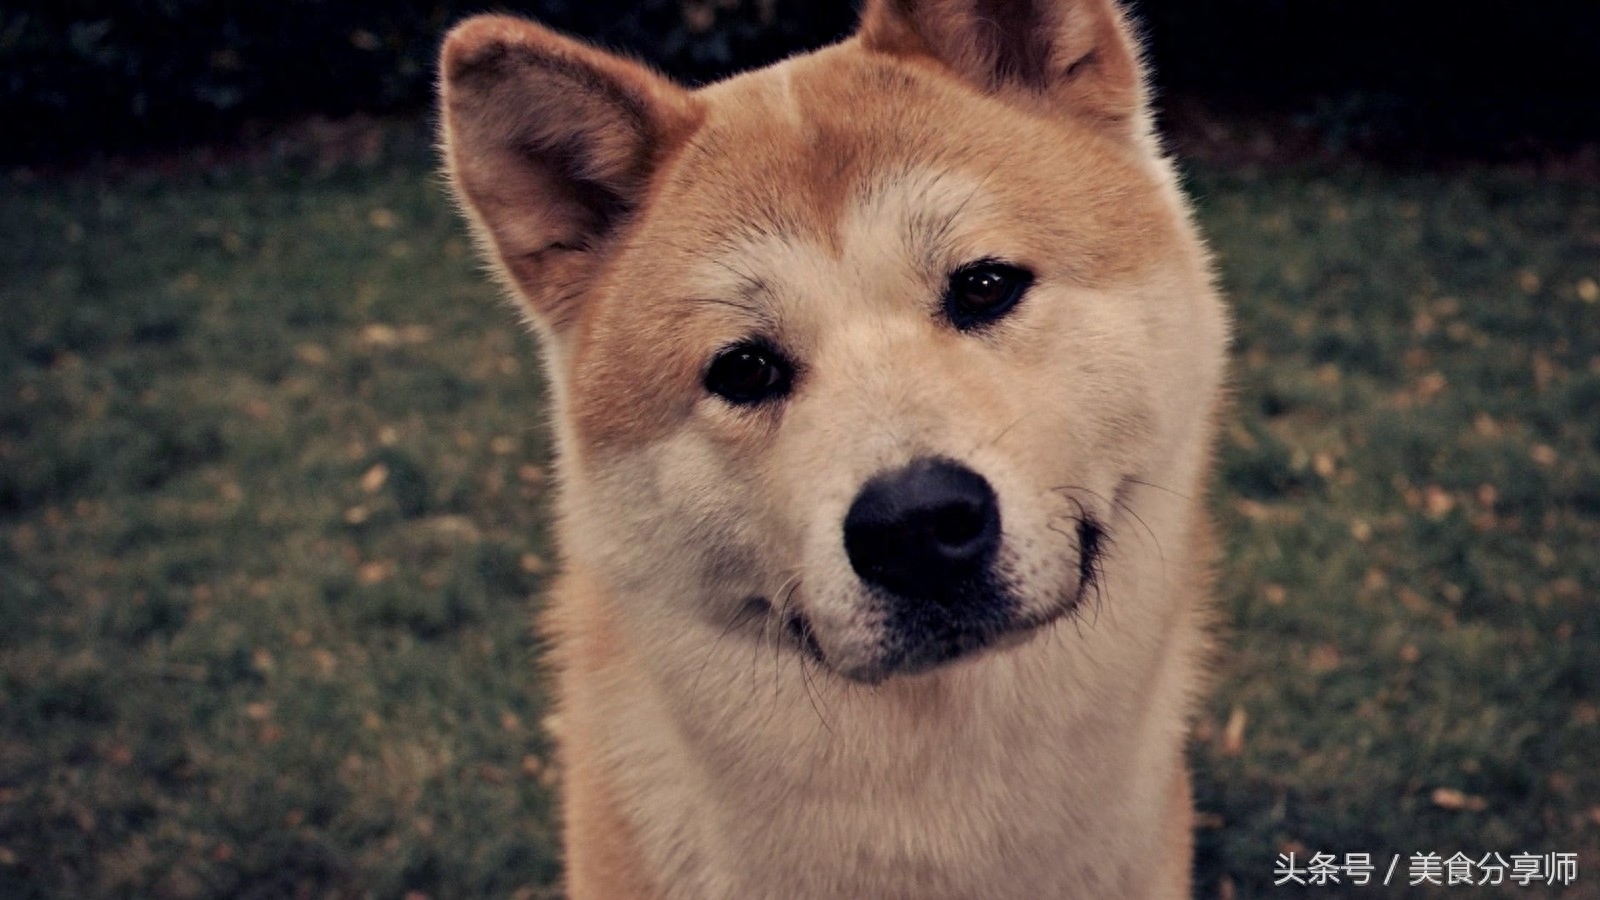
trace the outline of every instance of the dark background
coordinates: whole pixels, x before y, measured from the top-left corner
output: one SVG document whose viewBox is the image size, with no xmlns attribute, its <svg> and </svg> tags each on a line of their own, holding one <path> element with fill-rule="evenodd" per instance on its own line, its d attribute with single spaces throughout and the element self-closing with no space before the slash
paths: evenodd
<svg viewBox="0 0 1600 900">
<path fill-rule="evenodd" d="M 850 30 L 854 4 L 811 0 L 647 0 L 640 2 L 537 0 L 488 6 L 481 2 L 362 0 L 288 0 L 254 3 L 205 0 L 34 0 L 0 6 L 0 119 L 10 136 L 0 143 L 0 161 L 54 164 L 239 136 L 251 127 L 319 116 L 417 111 L 427 107 L 438 38 L 453 20 L 487 9 L 519 12 L 643 57 L 684 80 L 700 82 L 835 39 Z M 1265 118 L 1323 150 L 1403 158 L 1522 158 L 1564 152 L 1600 138 L 1595 51 L 1600 45 L 1600 2 L 1585 0 L 1445 4 L 1398 0 L 1145 0 L 1135 8 L 1145 25 L 1162 98 L 1180 126 L 1196 108 L 1220 116 Z"/>
</svg>

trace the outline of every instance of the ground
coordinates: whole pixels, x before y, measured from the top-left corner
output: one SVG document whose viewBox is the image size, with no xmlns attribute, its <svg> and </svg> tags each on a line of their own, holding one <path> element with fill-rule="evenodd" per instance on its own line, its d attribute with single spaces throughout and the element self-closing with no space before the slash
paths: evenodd
<svg viewBox="0 0 1600 900">
<path fill-rule="evenodd" d="M 106 172 L 7 174 L 0 205 L 0 893 L 7 897 L 552 896 L 558 873 L 539 643 L 529 626 L 554 560 L 547 539 L 549 449 L 535 346 L 479 271 L 417 129 L 399 126 L 346 159 L 274 154 Z M 1283 855 L 1371 853 L 1378 879 L 1400 853 L 1394 884 L 1408 883 L 1413 854 L 1578 853 L 1578 897 L 1600 877 L 1600 364 L 1600 188 L 1469 166 L 1438 176 L 1323 164 L 1187 168 L 1237 318 L 1236 393 L 1212 504 L 1226 537 L 1219 570 L 1222 652 L 1192 743 L 1201 824 L 1196 887 L 1201 897 L 1250 897 L 1314 889 L 1273 886 Z M 1542 883 L 1505 896 L 1563 896 Z"/>
</svg>

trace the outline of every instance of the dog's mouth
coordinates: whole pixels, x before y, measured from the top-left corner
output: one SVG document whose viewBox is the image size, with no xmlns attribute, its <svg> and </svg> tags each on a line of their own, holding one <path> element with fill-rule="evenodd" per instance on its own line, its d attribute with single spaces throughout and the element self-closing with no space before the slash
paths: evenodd
<svg viewBox="0 0 1600 900">
<path fill-rule="evenodd" d="M 871 651 L 855 653 L 849 663 L 829 656 L 810 618 L 793 604 L 780 611 L 757 597 L 746 603 L 760 603 L 768 615 L 777 617 L 790 648 L 835 674 L 856 683 L 877 684 L 891 677 L 914 675 L 984 653 L 1003 651 L 1024 644 L 1038 632 L 1068 616 L 1074 615 L 1095 601 L 1101 591 L 1107 528 L 1100 518 L 1086 512 L 1077 518 L 1076 532 L 1079 554 L 1075 584 L 1046 609 L 1025 614 L 1018 612 L 1022 605 L 1013 588 L 1000 578 L 988 578 L 936 599 L 879 596 L 886 609 L 883 626 Z"/>
<path fill-rule="evenodd" d="M 786 614 L 783 624 L 786 632 L 797 648 L 804 654 L 820 664 L 827 665 L 827 660 L 824 652 L 816 637 L 809 620 L 799 610 L 792 610 Z"/>
<path fill-rule="evenodd" d="M 1105 527 L 1095 516 L 1086 514 L 1079 519 L 1077 529 L 1079 552 L 1078 577 L 1073 598 L 1058 611 L 1052 619 L 1082 609 L 1091 591 L 1099 592 L 1102 586 Z"/>
</svg>

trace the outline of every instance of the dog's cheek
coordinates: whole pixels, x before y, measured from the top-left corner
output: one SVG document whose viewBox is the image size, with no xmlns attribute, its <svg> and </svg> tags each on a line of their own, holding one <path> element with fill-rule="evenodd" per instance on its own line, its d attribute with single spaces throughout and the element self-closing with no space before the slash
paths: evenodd
<svg viewBox="0 0 1600 900">
<path fill-rule="evenodd" d="M 667 579 L 682 596 L 696 598 L 714 608 L 771 590 L 781 571 L 793 567 L 794 543 L 781 540 L 781 524 L 772 521 L 776 505 L 754 462 L 730 450 L 726 443 L 691 421 L 645 451 L 632 454 L 625 464 L 615 465 L 604 480 L 602 508 L 614 511 L 597 538 L 616 548 L 619 559 L 635 562 L 625 570 L 639 586 L 659 585 Z"/>
<path fill-rule="evenodd" d="M 606 308 L 585 326 L 587 340 L 579 344 L 568 374 L 574 432 L 583 454 L 596 457 L 625 453 L 664 441 L 691 415 L 698 388 L 700 360 L 684 339 L 653 319 L 633 323 Z M 617 304 L 608 296 L 602 302 L 609 307 Z"/>
<path fill-rule="evenodd" d="M 1037 385 L 1041 396 L 1057 395 L 1065 406 L 1055 417 L 1059 440 L 1068 441 L 1077 453 L 1075 474 L 1080 486 L 1103 490 L 1114 486 L 1120 478 L 1141 467 L 1148 450 L 1158 400 L 1154 375 L 1167 351 L 1150 340 L 1145 286 L 1135 282 L 1108 289 L 1076 292 L 1060 306 L 1062 318 L 1054 327 L 1055 343 L 1050 355 L 1059 362 L 1040 368 L 1058 373 L 1057 385 Z"/>
<path fill-rule="evenodd" d="M 1056 612 L 1077 590 L 1080 523 L 1086 516 L 1105 522 L 1111 515 L 1112 499 L 1122 478 L 1140 471 L 1151 444 L 1153 410 L 1149 352 L 1141 342 L 1143 327 L 1130 292 L 1054 286 L 1045 287 L 1027 301 L 1034 305 L 1005 341 L 996 341 L 990 368 L 998 373 L 1004 400 L 1022 399 L 1008 415 L 994 418 L 1001 401 L 988 403 L 974 415 L 989 431 L 972 435 L 972 465 L 991 480 L 1000 498 L 1005 546 L 998 574 L 1012 587 L 1020 602 L 1018 614 L 1023 620 Z"/>
</svg>

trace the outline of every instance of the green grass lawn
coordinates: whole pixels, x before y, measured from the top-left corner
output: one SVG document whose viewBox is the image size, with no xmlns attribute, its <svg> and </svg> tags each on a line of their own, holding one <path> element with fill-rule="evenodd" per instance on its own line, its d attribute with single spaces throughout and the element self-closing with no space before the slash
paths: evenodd
<svg viewBox="0 0 1600 900">
<path fill-rule="evenodd" d="M 258 162 L 172 176 L 7 178 L 0 205 L 0 897 L 552 896 L 559 868 L 537 641 L 528 626 L 552 562 L 546 531 L 549 450 L 535 348 L 481 275 L 418 137 L 393 134 L 397 148 L 364 165 Z M 1228 631 L 1193 746 L 1200 811 L 1199 891 L 1206 898 L 1316 892 L 1271 886 L 1277 854 L 1371 852 L 1381 877 L 1392 854 L 1579 853 L 1578 897 L 1600 884 L 1600 251 L 1600 190 L 1487 171 L 1411 177 L 1352 169 L 1330 173 L 1197 171 L 1191 179 L 1239 317 L 1236 417 L 1228 424 L 1214 505 L 1225 532 L 1219 599 Z M 1543 887 L 1501 889 L 1510 897 L 1560 896 Z"/>
</svg>

